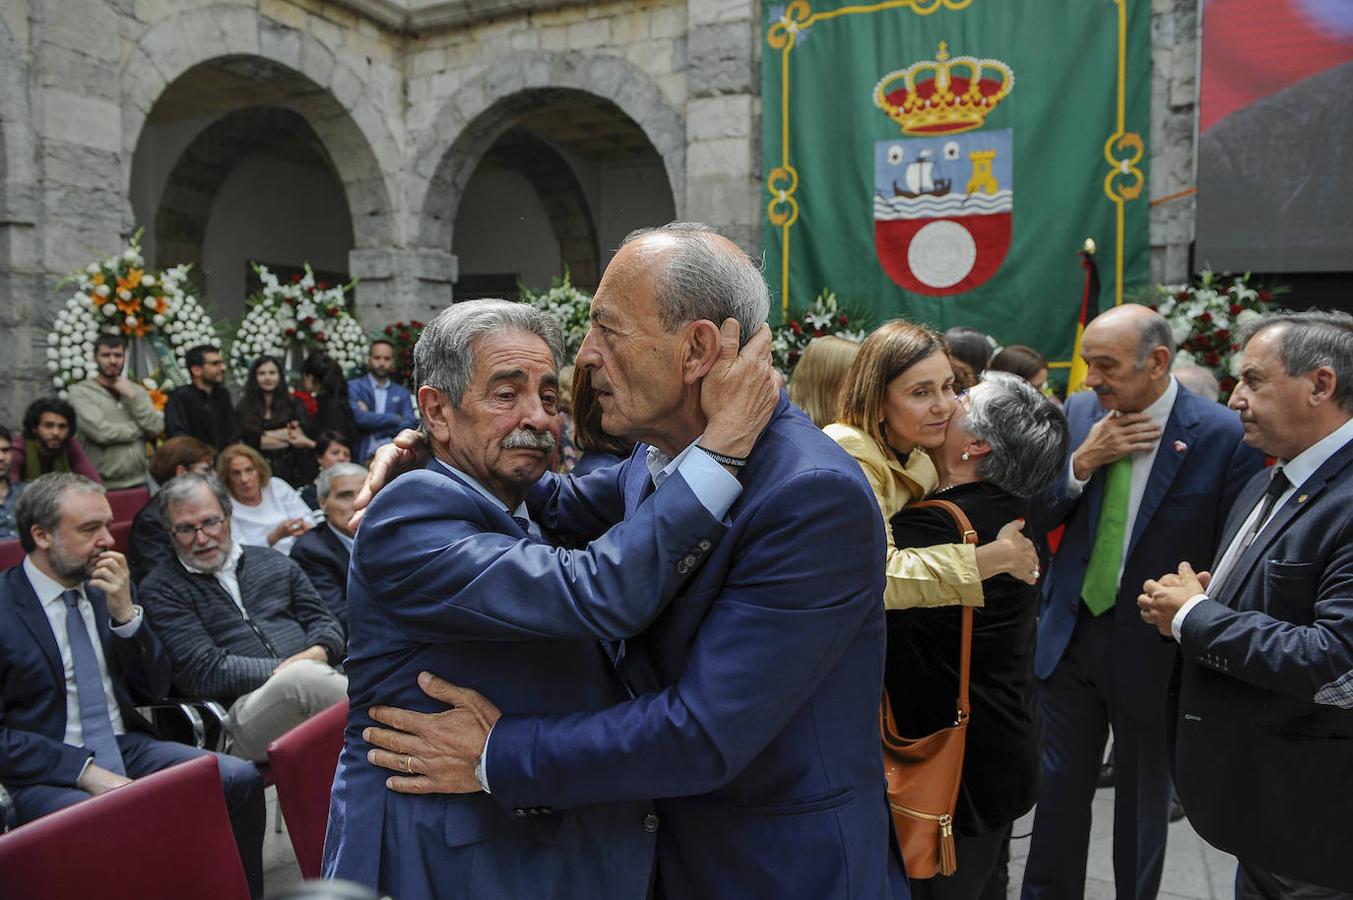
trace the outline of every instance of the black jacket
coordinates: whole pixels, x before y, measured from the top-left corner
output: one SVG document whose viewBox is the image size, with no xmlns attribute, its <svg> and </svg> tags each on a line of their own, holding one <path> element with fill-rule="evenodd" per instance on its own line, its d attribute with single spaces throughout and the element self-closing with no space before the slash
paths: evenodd
<svg viewBox="0 0 1353 900">
<path fill-rule="evenodd" d="M 240 440 L 240 434 L 230 395 L 224 386 L 216 385 L 209 395 L 191 384 L 176 389 L 170 394 L 164 411 L 166 435 L 171 438 L 184 435 L 197 438 L 219 450 Z"/>
</svg>

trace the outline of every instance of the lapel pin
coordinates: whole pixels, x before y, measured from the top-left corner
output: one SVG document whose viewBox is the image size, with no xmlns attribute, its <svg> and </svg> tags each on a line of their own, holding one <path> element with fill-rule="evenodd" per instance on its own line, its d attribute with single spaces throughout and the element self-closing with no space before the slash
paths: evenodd
<svg viewBox="0 0 1353 900">
<path fill-rule="evenodd" d="M 1183 440 L 1175 440 L 1173 444 L 1174 450 L 1179 453 L 1183 453 L 1188 450 L 1188 446 Z"/>
<path fill-rule="evenodd" d="M 1298 504 L 1304 503 L 1308 498 L 1308 494 L 1302 494 L 1297 497 Z"/>
</svg>

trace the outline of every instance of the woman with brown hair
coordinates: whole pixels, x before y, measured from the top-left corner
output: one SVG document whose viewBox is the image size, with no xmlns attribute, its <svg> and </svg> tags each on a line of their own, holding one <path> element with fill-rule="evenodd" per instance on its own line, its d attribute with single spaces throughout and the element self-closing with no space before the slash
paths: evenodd
<svg viewBox="0 0 1353 900">
<path fill-rule="evenodd" d="M 314 525 L 313 514 L 295 490 L 279 478 L 272 478 L 270 467 L 259 452 L 245 444 L 234 444 L 224 448 L 217 461 L 217 473 L 220 480 L 228 489 L 233 501 L 231 516 L 231 536 L 238 544 L 271 547 L 283 553 L 289 553 L 294 540 Z"/>
<path fill-rule="evenodd" d="M 838 420 L 841 394 L 846 375 L 860 348 L 859 342 L 832 335 L 827 335 L 810 340 L 793 372 L 788 388 L 789 400 L 804 410 L 820 429 Z"/>
<path fill-rule="evenodd" d="M 623 462 L 633 451 L 634 443 L 607 433 L 601 427 L 602 410 L 597 401 L 597 393 L 591 384 L 590 369 L 580 368 L 575 371 L 572 385 L 573 445 L 582 452 L 570 471 L 573 475 L 580 476 L 597 469 Z"/>
<path fill-rule="evenodd" d="M 998 352 L 991 360 L 988 367 L 991 370 L 1011 373 L 1030 383 L 1033 387 L 1041 392 L 1046 392 L 1049 372 L 1045 357 L 1034 348 L 1023 345 L 1009 345 Z"/>
<path fill-rule="evenodd" d="M 242 441 L 260 452 L 275 475 L 297 488 L 313 478 L 314 468 L 310 452 L 314 447 L 314 442 L 305 430 L 310 424 L 302 402 L 292 394 L 287 384 L 281 362 L 273 356 L 260 356 L 250 365 L 236 413 Z"/>
<path fill-rule="evenodd" d="M 857 460 L 869 480 L 885 522 L 900 510 L 930 493 L 938 485 L 938 473 L 928 451 L 942 446 L 955 407 L 954 376 L 944 338 L 928 328 L 900 319 L 886 323 L 866 338 L 846 377 L 839 420 L 825 431 Z M 996 539 L 977 547 L 961 543 L 916 549 L 897 547 L 888 528 L 884 604 L 887 609 L 957 604 L 982 605 L 981 580 L 1006 572 L 1030 584 L 1038 579 L 1038 557 L 1033 543 L 1019 533 L 1024 521 L 1014 520 L 1001 529 Z"/>
</svg>

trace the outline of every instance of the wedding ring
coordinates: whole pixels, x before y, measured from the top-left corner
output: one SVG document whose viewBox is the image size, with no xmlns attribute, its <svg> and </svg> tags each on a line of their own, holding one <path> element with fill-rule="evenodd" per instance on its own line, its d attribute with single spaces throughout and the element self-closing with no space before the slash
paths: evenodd
<svg viewBox="0 0 1353 900">
<path fill-rule="evenodd" d="M 411 766 L 412 762 L 412 756 L 407 754 L 404 763 L 404 769 L 407 774 L 412 774 L 412 770 Z"/>
</svg>

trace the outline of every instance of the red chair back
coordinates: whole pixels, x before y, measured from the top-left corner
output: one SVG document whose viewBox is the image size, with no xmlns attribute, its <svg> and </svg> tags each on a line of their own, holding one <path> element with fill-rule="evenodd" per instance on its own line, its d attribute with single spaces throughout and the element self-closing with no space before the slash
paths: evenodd
<svg viewBox="0 0 1353 900">
<path fill-rule="evenodd" d="M 0 541 L 0 572 L 22 562 L 26 555 L 18 539 Z"/>
<path fill-rule="evenodd" d="M 349 702 L 342 700 L 271 742 L 267 749 L 272 775 L 276 783 L 279 802 L 302 875 L 306 878 L 319 878 L 330 799 L 338 759 L 341 752 Z"/>
<path fill-rule="evenodd" d="M 41 897 L 47 900 L 79 900 L 98 895 L 115 895 L 150 900 L 180 900 L 185 897 L 215 900 L 248 900 L 249 890 L 230 825 L 215 757 L 204 756 L 137 780 L 131 784 L 48 815 L 0 836 L 0 891 L 7 897 Z"/>
<path fill-rule="evenodd" d="M 108 491 L 106 497 L 112 510 L 115 522 L 130 522 L 151 499 L 148 487 L 142 487 Z"/>
<path fill-rule="evenodd" d="M 131 521 L 115 521 L 110 526 L 110 532 L 114 540 L 114 549 L 125 555 L 128 552 L 131 532 L 133 524 Z"/>
</svg>

